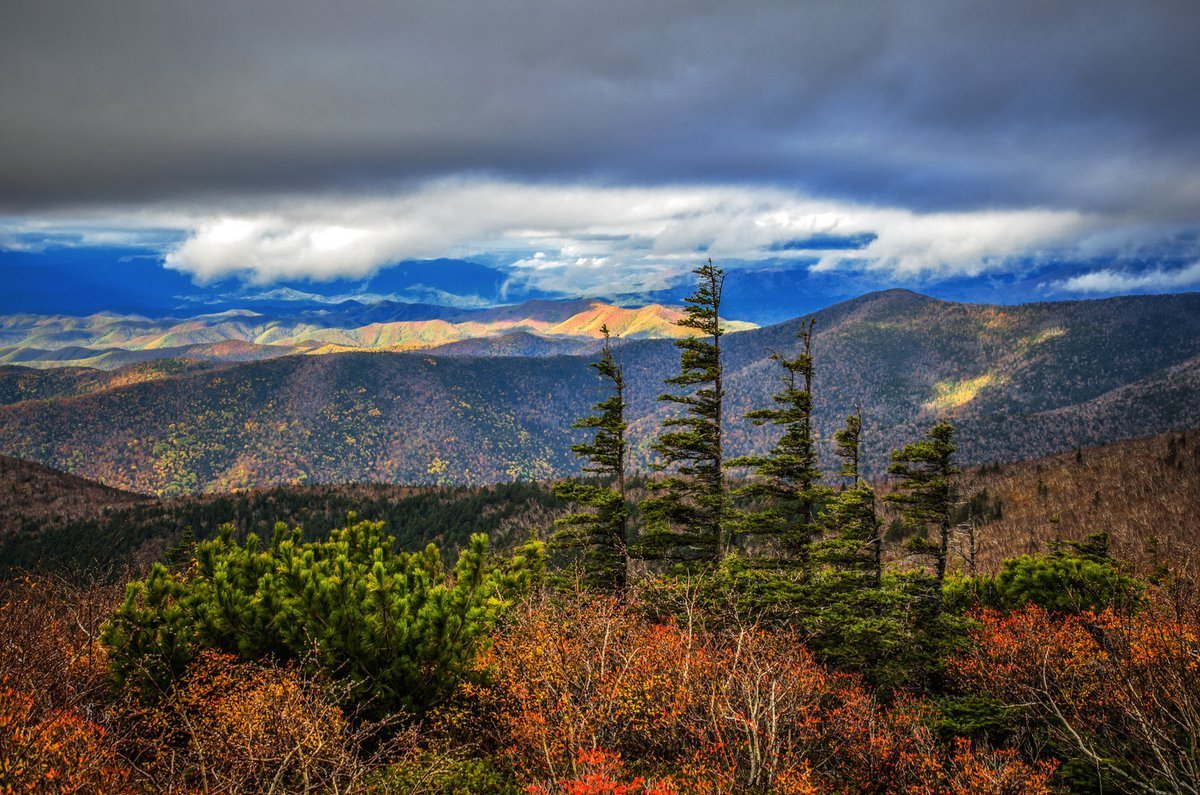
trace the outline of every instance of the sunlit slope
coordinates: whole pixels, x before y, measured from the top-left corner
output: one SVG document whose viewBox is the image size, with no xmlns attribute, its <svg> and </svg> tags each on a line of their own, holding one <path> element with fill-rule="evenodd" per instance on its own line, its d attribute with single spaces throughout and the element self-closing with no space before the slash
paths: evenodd
<svg viewBox="0 0 1200 795">
<path fill-rule="evenodd" d="M 537 300 L 513 306 L 469 310 L 389 304 L 337 308 L 324 312 L 306 312 L 298 317 L 264 315 L 242 310 L 182 319 L 98 314 L 86 317 L 19 315 L 0 317 L 0 362 L 35 367 L 82 366 L 106 369 L 159 358 L 186 358 L 227 361 L 244 361 L 298 353 L 323 354 L 359 350 L 419 350 L 472 340 L 527 334 L 540 338 L 579 343 L 600 338 L 603 325 L 613 334 L 628 339 L 683 337 L 688 331 L 678 326 L 681 310 L 656 304 L 629 309 L 593 300 L 569 301 Z M 728 320 L 730 330 L 753 328 L 753 324 Z M 543 346 L 532 346 L 529 355 Z"/>
</svg>

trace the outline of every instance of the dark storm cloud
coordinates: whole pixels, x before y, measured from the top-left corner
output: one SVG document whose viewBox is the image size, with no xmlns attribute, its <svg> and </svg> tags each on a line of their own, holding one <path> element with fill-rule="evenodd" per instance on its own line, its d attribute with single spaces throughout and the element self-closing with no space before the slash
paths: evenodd
<svg viewBox="0 0 1200 795">
<path fill-rule="evenodd" d="M 1043 205 L 1193 220 L 1200 202 L 1200 106 L 1193 94 L 1200 80 L 1200 2 L 806 3 L 585 2 L 515 3 L 97 2 L 5 3 L 0 21 L 0 209 L 25 213 L 68 204 L 200 199 L 295 190 L 390 190 L 411 180 L 471 171 L 516 180 L 595 180 L 616 184 L 676 182 L 770 183 L 826 196 L 924 209 Z"/>
</svg>

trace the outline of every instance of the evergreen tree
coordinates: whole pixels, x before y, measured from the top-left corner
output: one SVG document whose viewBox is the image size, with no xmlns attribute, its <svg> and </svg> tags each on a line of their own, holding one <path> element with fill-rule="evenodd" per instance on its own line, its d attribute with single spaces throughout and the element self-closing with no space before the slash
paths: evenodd
<svg viewBox="0 0 1200 795">
<path fill-rule="evenodd" d="M 835 452 L 842 460 L 839 476 L 850 479 L 849 485 L 839 493 L 831 503 L 828 518 L 831 536 L 822 543 L 822 560 L 837 569 L 874 587 L 878 587 L 882 577 L 882 547 L 883 537 L 876 510 L 876 498 L 874 490 L 860 475 L 861 412 L 857 412 L 847 418 L 845 427 L 835 433 Z"/>
<path fill-rule="evenodd" d="M 851 486 L 856 485 L 861 481 L 861 471 L 860 467 L 861 453 L 861 429 L 862 425 L 861 408 L 856 407 L 855 413 L 847 417 L 845 427 L 835 432 L 834 438 L 835 444 L 835 454 L 843 460 L 838 473 L 840 477 L 849 478 Z"/>
<path fill-rule="evenodd" d="M 173 570 L 185 565 L 189 561 L 196 542 L 195 532 L 190 524 L 183 529 L 180 539 L 167 551 L 164 561 L 166 566 Z"/>
<path fill-rule="evenodd" d="M 955 477 L 960 471 L 953 459 L 956 448 L 954 441 L 955 427 L 943 420 L 929 429 L 925 438 L 892 452 L 888 473 L 900 479 L 900 490 L 884 498 L 899 508 L 905 521 L 910 527 L 926 531 L 910 540 L 908 546 L 913 553 L 931 557 L 934 562 L 936 582 L 939 593 L 944 582 L 957 493 Z M 927 536 L 931 529 L 938 535 L 935 541 Z"/>
<path fill-rule="evenodd" d="M 803 323 L 797 335 L 802 343 L 802 352 L 792 360 L 774 351 L 770 358 L 781 365 L 783 389 L 772 396 L 776 407 L 754 410 L 744 415 L 756 426 L 771 424 L 783 428 L 780 438 L 767 455 L 742 457 L 729 461 L 726 467 L 751 467 L 758 479 L 738 490 L 738 495 L 749 498 L 757 506 L 740 514 L 735 525 L 739 534 L 761 540 L 759 546 L 765 563 L 803 570 L 809 569 L 811 545 L 820 531 L 817 515 L 818 504 L 828 491 L 816 483 L 820 478 L 812 424 L 812 381 L 813 375 L 812 334 L 815 318 Z"/>
<path fill-rule="evenodd" d="M 594 430 L 593 441 L 571 446 L 573 451 L 590 462 L 583 471 L 600 476 L 601 485 L 570 481 L 557 484 L 554 489 L 555 497 L 593 509 L 572 514 L 556 521 L 559 527 L 554 539 L 554 546 L 582 551 L 586 582 L 597 587 L 622 590 L 627 582 L 627 528 L 628 512 L 625 476 L 627 450 L 623 369 L 614 357 L 608 327 L 601 325 L 604 343 L 599 360 L 590 364 L 611 389 L 611 395 L 595 405 L 596 414 L 580 419 L 573 427 Z"/>
<path fill-rule="evenodd" d="M 726 524 L 728 501 L 723 470 L 722 416 L 724 395 L 720 342 L 725 330 L 720 325 L 719 312 L 725 273 L 710 261 L 694 271 L 698 278 L 698 289 L 686 299 L 685 316 L 677 324 L 699 334 L 674 342 L 680 350 L 680 374 L 666 380 L 667 385 L 689 389 L 685 394 L 661 394 L 658 399 L 687 407 L 685 416 L 664 421 L 665 428 L 652 448 L 661 456 L 660 471 L 674 466 L 673 474 L 650 485 L 659 495 L 642 503 L 646 529 L 639 544 L 639 553 L 646 557 L 671 559 L 691 563 L 717 563 L 723 558 L 729 547 Z"/>
</svg>

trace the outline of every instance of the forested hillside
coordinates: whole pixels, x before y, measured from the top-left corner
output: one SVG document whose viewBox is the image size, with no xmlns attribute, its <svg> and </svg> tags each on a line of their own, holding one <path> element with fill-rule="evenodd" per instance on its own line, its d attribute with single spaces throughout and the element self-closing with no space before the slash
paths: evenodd
<svg viewBox="0 0 1200 795">
<path fill-rule="evenodd" d="M 1109 445 L 1064 452 L 1049 457 L 1000 466 L 986 466 L 968 472 L 961 481 L 959 518 L 965 522 L 973 518 L 977 525 L 979 567 L 993 572 L 1006 557 L 1045 551 L 1052 541 L 1080 541 L 1091 533 L 1107 532 L 1114 555 L 1148 575 L 1166 566 L 1181 571 L 1195 572 L 1200 564 L 1200 431 L 1187 431 L 1131 440 Z"/>
<path fill-rule="evenodd" d="M 186 359 L 162 359 L 156 361 L 129 365 L 112 372 L 88 367 L 63 367 L 42 370 L 10 365 L 0 365 L 0 406 L 27 401 L 40 401 L 95 393 L 126 385 L 159 379 L 191 372 L 198 372 L 220 366 L 215 364 Z"/>
<path fill-rule="evenodd" d="M 541 479 L 579 471 L 569 445 L 580 438 L 569 426 L 601 393 L 587 356 L 535 358 L 438 357 L 424 354 L 353 353 L 316 357 L 299 356 L 211 368 L 186 364 L 178 374 L 146 380 L 113 376 L 8 370 L 7 399 L 26 399 L 0 408 L 0 453 L 26 458 L 133 491 L 166 495 L 287 483 L 362 481 L 478 484 L 516 479 Z M 815 314 L 815 418 L 824 456 L 833 431 L 853 406 L 862 407 L 866 471 L 879 473 L 887 453 L 936 417 L 952 417 L 960 431 L 962 459 L 969 464 L 1020 459 L 1200 424 L 1200 295 L 1155 296 L 1003 307 L 946 303 L 904 291 L 887 291 L 840 304 Z M 767 405 L 778 381 L 769 351 L 794 354 L 799 320 L 726 336 L 727 442 L 732 455 L 762 449 L 769 435 L 740 418 L 744 412 Z M 633 340 L 618 347 L 626 375 L 633 465 L 644 467 L 653 459 L 647 447 L 674 407 L 656 400 L 678 354 L 669 340 Z"/>
<path fill-rule="evenodd" d="M 49 529 L 76 522 L 95 522 L 110 511 L 149 501 L 147 497 L 117 490 L 95 482 L 53 470 L 31 462 L 0 456 L 0 547 L 17 536 L 39 534 Z"/>
<path fill-rule="evenodd" d="M 542 533 L 566 509 L 546 484 L 513 483 L 487 487 L 405 487 L 377 484 L 294 486 L 234 493 L 187 496 L 160 500 L 111 490 L 102 485 L 0 456 L 0 575 L 15 568 L 72 570 L 96 568 L 120 571 L 128 565 L 142 566 L 162 558 L 185 538 L 213 538 L 221 525 L 232 524 L 239 538 L 253 532 L 268 538 L 276 521 L 302 528 L 308 538 L 318 538 L 346 522 L 351 513 L 364 520 L 381 522 L 403 549 L 416 551 L 436 542 L 452 558 L 473 533 L 486 533 L 499 548 L 509 550 L 536 533 Z"/>
<path fill-rule="evenodd" d="M 382 521 L 404 548 L 414 550 L 434 541 L 449 552 L 463 545 L 472 532 L 487 532 L 500 549 L 509 549 L 533 532 L 544 537 L 567 508 L 548 483 L 515 483 L 486 487 L 407 487 L 376 484 L 285 486 L 261 490 L 157 499 L 117 491 L 33 464 L 0 456 L 0 567 L 115 565 L 157 559 L 189 531 L 198 538 L 212 537 L 222 523 L 232 523 L 240 534 L 268 535 L 276 520 L 302 527 L 310 537 L 319 537 L 354 513 L 364 519 Z M 957 520 L 976 523 L 978 568 L 993 574 L 1007 557 L 1047 551 L 1054 540 L 1079 541 L 1092 532 L 1107 532 L 1115 554 L 1148 575 L 1164 563 L 1191 572 L 1200 562 L 1200 431 L 1166 434 L 1069 451 L 1039 459 L 967 469 L 960 479 Z M 639 499 L 646 495 L 641 482 L 633 481 L 630 494 Z M 962 551 L 966 546 L 965 529 L 959 531 L 955 544 Z M 887 479 L 875 482 L 881 493 L 890 489 Z M 966 565 L 960 555 L 953 567 Z"/>
</svg>

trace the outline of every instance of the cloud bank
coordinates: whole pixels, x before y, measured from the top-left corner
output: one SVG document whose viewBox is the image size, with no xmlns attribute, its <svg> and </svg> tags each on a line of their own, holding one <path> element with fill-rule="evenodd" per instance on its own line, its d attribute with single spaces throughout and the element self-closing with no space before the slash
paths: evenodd
<svg viewBox="0 0 1200 795">
<path fill-rule="evenodd" d="M 1041 261 L 1066 264 L 1031 281 L 1058 290 L 1183 289 L 1194 285 L 1182 264 L 1200 256 L 1200 103 L 1191 100 L 1200 79 L 1200 6 L 1193 0 L 1070 0 L 964 4 L 959 0 L 715 3 L 569 0 L 469 4 L 451 0 L 366 0 L 360 3 L 219 0 L 179 5 L 53 0 L 0 7 L 0 249 L 49 252 L 57 246 L 144 246 L 202 285 L 235 278 L 257 288 L 295 280 L 356 279 L 404 258 L 479 257 L 509 269 L 515 282 L 555 292 L 591 295 L 655 291 L 708 255 L 733 268 L 784 261 L 838 279 L 850 273 L 873 285 L 1024 276 Z"/>
<path fill-rule="evenodd" d="M 909 280 L 928 280 L 981 273 L 1002 267 L 1009 258 L 1059 249 L 1100 224 L 1100 219 L 1070 211 L 1033 210 L 966 213 L 923 213 L 810 198 L 783 189 L 718 186 L 624 187 L 522 184 L 498 181 L 457 179 L 435 182 L 403 195 L 366 200 L 349 198 L 279 200 L 269 212 L 199 216 L 165 259 L 167 267 L 188 273 L 201 283 L 235 277 L 254 284 L 301 279 L 365 278 L 392 261 L 450 256 L 501 255 L 518 280 L 547 291 L 579 293 L 657 290 L 705 257 L 747 265 L 767 260 L 791 259 L 819 270 L 867 270 Z M 847 249 L 844 240 L 859 241 Z"/>
</svg>

